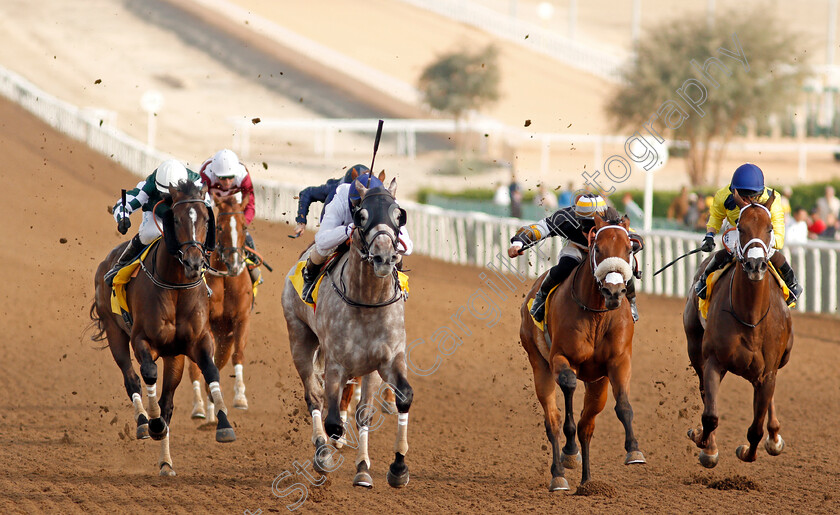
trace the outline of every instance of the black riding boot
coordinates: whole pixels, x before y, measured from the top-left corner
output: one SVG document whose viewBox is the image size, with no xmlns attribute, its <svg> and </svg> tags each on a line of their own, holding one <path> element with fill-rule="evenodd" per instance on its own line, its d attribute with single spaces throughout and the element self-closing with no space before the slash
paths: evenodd
<svg viewBox="0 0 840 515">
<path fill-rule="evenodd" d="M 133 237 L 111 269 L 104 276 L 105 283 L 109 286 L 113 286 L 113 279 L 120 269 L 133 261 L 145 246 L 145 245 L 140 242 L 139 234 Z"/>
<path fill-rule="evenodd" d="M 627 284 L 627 290 L 625 295 L 630 305 L 633 319 L 634 323 L 638 321 L 639 317 L 636 301 L 635 281 L 632 277 Z"/>
<path fill-rule="evenodd" d="M 302 270 L 303 283 L 302 288 L 303 297 L 306 302 L 310 303 L 314 302 L 311 296 L 311 291 L 319 272 L 320 272 L 321 265 L 313 264 L 310 258 L 307 258 L 306 264 Z"/>
<path fill-rule="evenodd" d="M 250 266 L 249 264 L 248 269 L 252 284 L 256 284 L 258 285 L 263 283 L 259 266 Z M 246 231 L 245 241 L 245 245 L 251 249 L 256 249 L 254 241 L 250 233 Z M 246 257 L 253 263 L 259 263 L 259 257 L 253 253 L 246 250 Z"/>
<path fill-rule="evenodd" d="M 731 255 L 727 250 L 723 249 L 716 252 L 710 260 L 695 286 L 695 292 L 699 298 L 704 299 L 706 298 L 706 294 L 707 286 L 706 282 L 709 275 L 721 268 L 728 262 L 731 260 Z"/>
<path fill-rule="evenodd" d="M 564 280 L 579 263 L 578 260 L 569 256 L 563 256 L 557 264 L 549 270 L 535 296 L 530 312 L 534 319 L 538 322 L 542 322 L 544 319 L 545 303 L 548 295 L 553 288 Z"/>
<path fill-rule="evenodd" d="M 789 306 L 795 302 L 801 295 L 803 291 L 802 286 L 798 284 L 798 281 L 791 266 L 785 261 L 779 268 L 779 272 L 789 289 L 791 294 L 788 299 L 786 304 Z"/>
</svg>

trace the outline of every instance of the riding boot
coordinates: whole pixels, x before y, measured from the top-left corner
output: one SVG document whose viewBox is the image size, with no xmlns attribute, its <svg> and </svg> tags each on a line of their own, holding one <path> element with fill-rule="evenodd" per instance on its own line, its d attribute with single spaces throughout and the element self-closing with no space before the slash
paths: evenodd
<svg viewBox="0 0 840 515">
<path fill-rule="evenodd" d="M 788 287 L 790 294 L 787 300 L 787 305 L 789 306 L 795 302 L 800 297 L 803 292 L 802 286 L 798 284 L 798 281 L 792 268 L 786 261 L 779 269 L 780 274 Z"/>
<path fill-rule="evenodd" d="M 725 249 L 715 253 L 698 280 L 695 286 L 695 292 L 699 298 L 704 299 L 706 298 L 707 282 L 708 276 L 725 265 L 731 258 L 731 254 Z"/>
<path fill-rule="evenodd" d="M 104 276 L 105 283 L 109 286 L 113 286 L 113 279 L 120 269 L 133 261 L 145 246 L 145 245 L 140 242 L 139 234 L 133 237 L 111 269 Z"/>
<path fill-rule="evenodd" d="M 259 267 L 253 266 L 255 267 L 249 267 L 249 273 L 252 284 L 260 285 L 264 282 L 261 277 L 261 271 Z"/>
<path fill-rule="evenodd" d="M 545 303 L 549 294 L 553 288 L 561 283 L 579 263 L 579 261 L 569 256 L 563 256 L 557 264 L 549 270 L 535 296 L 530 312 L 535 321 L 542 322 L 545 316 Z"/>
<path fill-rule="evenodd" d="M 306 264 L 302 270 L 303 283 L 302 290 L 304 300 L 308 303 L 313 303 L 312 295 L 312 289 L 321 267 L 321 265 L 314 264 L 311 260 L 311 258 L 307 258 Z"/>
<path fill-rule="evenodd" d="M 629 303 L 631 308 L 631 312 L 633 319 L 634 323 L 639 320 L 639 315 L 637 307 L 636 300 L 635 282 L 632 277 L 631 279 L 627 284 L 627 288 L 626 297 Z"/>
</svg>

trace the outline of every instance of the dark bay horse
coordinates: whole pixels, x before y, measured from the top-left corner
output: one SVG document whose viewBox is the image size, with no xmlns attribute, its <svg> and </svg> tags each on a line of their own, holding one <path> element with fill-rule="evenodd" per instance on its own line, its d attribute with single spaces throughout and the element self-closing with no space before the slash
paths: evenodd
<svg viewBox="0 0 840 515">
<path fill-rule="evenodd" d="M 764 418 L 768 415 L 765 449 L 773 456 L 782 453 L 784 442 L 779 434 L 780 424 L 776 416 L 774 397 L 777 371 L 788 362 L 793 342 L 792 319 L 781 289 L 767 271 L 773 243 L 773 232 L 769 207 L 775 199 L 775 193 L 764 203 L 746 202 L 735 192 L 734 197 L 741 210 L 738 222 L 735 254 L 737 262 L 721 276 L 711 294 L 707 320 L 702 320 L 698 307 L 698 299 L 692 287 L 688 296 L 683 318 L 690 361 L 698 376 L 700 393 L 703 401 L 702 428 L 688 430 L 688 436 L 701 450 L 699 460 L 708 469 L 717 465 L 719 455 L 715 440 L 715 430 L 718 425 L 717 398 L 721 381 L 728 371 L 747 379 L 754 387 L 753 421 L 747 432 L 748 446 L 742 445 L 736 449 L 737 458 L 749 462 L 755 461 L 758 443 L 762 440 Z M 695 282 L 706 265 L 707 260 L 700 265 Z"/>
<path fill-rule="evenodd" d="M 373 486 L 368 451 L 368 434 L 372 417 L 373 397 L 378 392 L 380 377 L 395 390 L 399 416 L 394 460 L 387 474 L 388 483 L 393 487 L 402 487 L 410 481 L 406 462 L 408 415 L 414 393 L 408 381 L 405 352 L 406 338 L 404 315 L 404 301 L 395 272 L 395 266 L 399 258 L 397 247 L 400 228 L 405 224 L 405 212 L 395 203 L 396 179 L 387 188 L 366 188 L 357 181 L 356 186 L 361 196 L 354 218 L 355 227 L 349 252 L 345 253 L 322 281 L 315 310 L 302 302 L 287 276 L 282 301 L 289 334 L 292 357 L 304 386 L 306 403 L 312 417 L 313 431 L 312 441 L 316 449 L 314 468 L 320 472 L 334 472 L 338 467 L 332 457 L 337 452 L 328 439 L 338 440 L 345 432 L 339 412 L 342 389 L 350 378 L 363 377 L 361 398 L 356 411 L 358 443 L 354 486 Z M 323 356 L 325 385 L 320 384 L 313 360 L 316 349 Z M 327 414 L 323 422 L 321 414 L 325 409 Z"/>
<path fill-rule="evenodd" d="M 251 310 L 253 303 L 253 289 L 245 260 L 245 242 L 246 230 L 245 209 L 248 199 L 238 203 L 235 196 L 213 197 L 218 211 L 216 215 L 216 246 L 210 257 L 210 269 L 205 277 L 212 292 L 210 299 L 210 325 L 216 345 L 214 363 L 220 371 L 233 358 L 235 377 L 233 407 L 244 410 L 248 408 L 244 380 L 244 352 L 247 342 Z M 206 411 L 201 391 L 199 367 L 192 361 L 188 372 L 193 385 L 193 407 L 192 418 L 207 418 L 210 423 L 216 420 L 213 402 L 208 399 L 208 409 Z"/>
<path fill-rule="evenodd" d="M 548 299 L 545 332 L 535 325 L 527 305 L 541 286 L 542 276 L 536 281 L 521 308 L 520 338 L 533 369 L 536 392 L 545 414 L 545 430 L 552 447 L 552 457 L 550 491 L 569 490 L 569 485 L 564 475 L 564 468 L 575 468 L 582 461 L 581 485 L 590 480 L 589 446 L 594 430 L 594 418 L 605 408 L 610 384 L 616 401 L 615 411 L 625 430 L 625 464 L 646 463 L 632 429 L 633 412 L 629 402 L 628 392 L 631 375 L 631 361 L 634 326 L 629 302 L 623 302 L 632 273 L 630 261 L 633 248 L 628 232 L 629 222 L 626 216 L 621 219 L 615 208 L 608 208 L 603 218 L 596 214 L 595 225 L 589 237 L 590 246 L 581 263 L 563 283 L 554 290 Z M 586 389 L 579 427 L 574 424 L 573 397 L 578 378 L 584 382 Z M 561 419 L 555 396 L 556 385 L 560 386 L 565 402 L 565 417 Z M 561 430 L 566 440 L 565 446 L 560 446 Z M 580 443 L 580 452 L 575 441 L 576 429 Z"/>
<path fill-rule="evenodd" d="M 98 267 L 95 276 L 95 299 L 90 314 L 100 331 L 93 338 L 98 341 L 106 337 L 113 356 L 123 373 L 126 390 L 135 410 L 139 439 L 147 435 L 162 442 L 159 463 L 161 476 L 175 476 L 169 449 L 169 426 L 173 410 L 174 392 L 181 380 L 185 355 L 197 363 L 210 387 L 218 411 L 217 442 L 235 441 L 235 434 L 226 417 L 226 409 L 219 386 L 219 372 L 213 361 L 214 341 L 210 330 L 208 292 L 203 279 L 208 245 L 212 249 L 214 233 L 212 211 L 204 204 L 205 190 L 190 182 L 182 181 L 177 188 L 169 187 L 171 210 L 163 218 L 163 238 L 165 245 L 158 245 L 146 256 L 140 273 L 126 285 L 126 298 L 134 323 L 129 327 L 121 316 L 111 312 L 111 288 L 104 283 L 103 277 L 122 252 L 125 242 L 114 249 Z M 139 379 L 131 364 L 131 350 L 139 363 L 148 398 L 148 414 L 143 406 Z M 159 402 L 156 387 L 158 371 L 155 361 L 163 357 L 163 380 Z"/>
</svg>

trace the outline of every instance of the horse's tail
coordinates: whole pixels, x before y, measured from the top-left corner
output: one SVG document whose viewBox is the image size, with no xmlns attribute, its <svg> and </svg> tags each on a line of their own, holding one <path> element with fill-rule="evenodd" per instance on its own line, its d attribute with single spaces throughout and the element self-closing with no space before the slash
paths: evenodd
<svg viewBox="0 0 840 515">
<path fill-rule="evenodd" d="M 95 328 L 94 331 L 99 330 L 91 336 L 91 341 L 103 341 L 106 339 L 104 326 L 101 319 L 96 312 L 96 301 L 94 300 L 91 306 L 90 311 L 91 326 Z"/>
</svg>

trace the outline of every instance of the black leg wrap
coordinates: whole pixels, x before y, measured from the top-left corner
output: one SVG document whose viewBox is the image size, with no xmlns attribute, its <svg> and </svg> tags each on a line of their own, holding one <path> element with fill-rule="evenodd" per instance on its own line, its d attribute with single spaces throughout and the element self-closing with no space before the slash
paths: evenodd
<svg viewBox="0 0 840 515">
<path fill-rule="evenodd" d="M 162 417 L 157 418 L 149 420 L 149 434 L 153 440 L 162 440 L 166 436 L 167 432 L 167 426 L 165 422 Z"/>
</svg>

